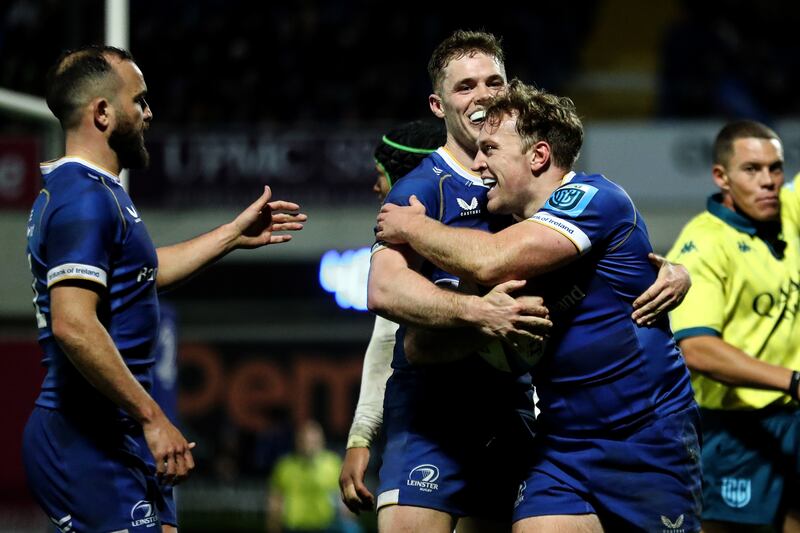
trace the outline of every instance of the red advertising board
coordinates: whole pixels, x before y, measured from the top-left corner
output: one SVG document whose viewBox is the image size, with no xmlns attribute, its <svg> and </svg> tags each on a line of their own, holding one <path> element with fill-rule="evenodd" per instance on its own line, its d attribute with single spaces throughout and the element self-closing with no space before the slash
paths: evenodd
<svg viewBox="0 0 800 533">
<path fill-rule="evenodd" d="M 0 137 L 0 208 L 12 208 L 29 209 L 39 188 L 40 176 L 38 168 L 39 158 L 39 145 L 35 137 Z"/>
</svg>

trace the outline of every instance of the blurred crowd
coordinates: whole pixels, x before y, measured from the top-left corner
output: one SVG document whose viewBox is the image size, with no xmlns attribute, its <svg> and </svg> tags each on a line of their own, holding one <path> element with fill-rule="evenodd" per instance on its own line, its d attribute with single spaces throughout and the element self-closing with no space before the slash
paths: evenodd
<svg viewBox="0 0 800 533">
<path fill-rule="evenodd" d="M 755 4 L 741 0 L 717 0 L 709 2 L 681 1 L 682 15 L 664 35 L 660 81 L 660 116 L 679 118 L 724 117 L 748 117 L 768 122 L 777 117 L 798 115 L 800 102 L 795 95 L 800 78 L 800 47 L 794 33 L 800 19 L 796 9 L 787 9 L 789 3 L 775 0 Z"/>
<path fill-rule="evenodd" d="M 131 49 L 147 75 L 153 110 L 161 123 L 298 125 L 323 122 L 340 126 L 421 116 L 427 112 L 420 97 L 430 90 L 424 68 L 429 50 L 454 27 L 482 28 L 503 36 L 509 73 L 555 92 L 566 90 L 581 66 L 581 53 L 590 38 L 602 1 L 574 0 L 553 4 L 505 3 L 503 10 L 481 10 L 479 24 L 473 10 L 454 10 L 452 6 L 414 1 L 391 5 L 388 17 L 385 5 L 361 0 L 329 2 L 306 0 L 290 3 L 253 3 L 240 1 L 202 0 L 188 3 L 175 0 L 133 0 L 131 4 Z M 699 2 L 675 0 L 679 15 L 664 34 L 658 71 L 659 116 L 669 118 L 748 116 L 761 119 L 798 113 L 800 105 L 793 95 L 799 77 L 800 46 L 790 30 L 797 25 L 798 15 L 777 0 L 753 4 L 738 0 Z M 65 44 L 74 46 L 103 40 L 104 0 L 8 0 L 0 13 L 0 87 L 42 95 L 45 70 Z M 618 21 L 622 32 L 627 24 L 643 24 L 641 10 L 630 10 L 632 20 Z"/>
<path fill-rule="evenodd" d="M 431 48 L 455 27 L 482 27 L 503 36 L 506 50 L 513 51 L 507 61 L 510 73 L 530 80 L 535 72 L 537 82 L 551 88 L 563 85 L 577 66 L 579 48 L 590 24 L 596 0 L 586 0 L 549 6 L 512 5 L 515 14 L 481 11 L 479 24 L 474 10 L 454 10 L 450 6 L 413 1 L 390 5 L 388 15 L 384 4 L 355 0 L 327 2 L 305 0 L 291 3 L 255 3 L 239 1 L 203 0 L 188 3 L 175 0 L 133 0 L 131 4 L 131 49 L 148 80 L 151 106 L 159 123 L 279 123 L 286 125 L 323 121 L 339 125 L 426 116 L 425 97 L 431 86 L 424 68 Z M 46 65 L 51 64 L 62 48 L 103 39 L 103 0 L 10 0 L 0 14 L 0 87 L 42 95 Z"/>
</svg>

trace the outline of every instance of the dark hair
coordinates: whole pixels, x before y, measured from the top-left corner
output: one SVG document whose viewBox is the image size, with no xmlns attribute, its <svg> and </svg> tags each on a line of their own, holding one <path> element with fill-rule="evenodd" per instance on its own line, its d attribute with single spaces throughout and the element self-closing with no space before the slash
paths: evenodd
<svg viewBox="0 0 800 533">
<path fill-rule="evenodd" d="M 48 72 L 46 80 L 46 101 L 49 108 L 60 122 L 63 129 L 67 130 L 77 125 L 80 119 L 79 111 L 90 99 L 100 95 L 106 95 L 115 89 L 120 81 L 108 60 L 108 56 L 113 56 L 123 60 L 135 61 L 128 51 L 116 47 L 96 45 L 89 45 L 83 47 L 63 52 Z"/>
<path fill-rule="evenodd" d="M 494 98 L 486 111 L 486 121 L 492 124 L 499 123 L 504 115 L 517 116 L 516 130 L 522 139 L 523 151 L 527 151 L 535 142 L 545 141 L 550 145 L 553 163 L 561 168 L 570 169 L 577 159 L 583 142 L 583 127 L 572 99 L 554 95 L 523 83 L 515 78 L 508 86 L 506 91 Z"/>
<path fill-rule="evenodd" d="M 428 63 L 428 71 L 434 92 L 440 92 L 445 67 L 453 60 L 461 58 L 469 54 L 482 53 L 494 58 L 502 65 L 505 60 L 500 40 L 490 33 L 479 31 L 457 30 L 439 44 L 434 50 Z"/>
<path fill-rule="evenodd" d="M 375 162 L 383 171 L 389 181 L 390 186 L 415 168 L 424 158 L 446 142 L 446 130 L 442 122 L 438 120 L 417 120 L 400 125 L 388 131 L 382 138 L 376 147 L 374 153 Z"/>
<path fill-rule="evenodd" d="M 780 139 L 776 132 L 762 123 L 750 120 L 738 120 L 727 124 L 721 129 L 716 138 L 713 147 L 713 163 L 725 166 L 733 153 L 733 147 L 734 141 L 741 138 L 774 139 L 780 141 Z"/>
</svg>

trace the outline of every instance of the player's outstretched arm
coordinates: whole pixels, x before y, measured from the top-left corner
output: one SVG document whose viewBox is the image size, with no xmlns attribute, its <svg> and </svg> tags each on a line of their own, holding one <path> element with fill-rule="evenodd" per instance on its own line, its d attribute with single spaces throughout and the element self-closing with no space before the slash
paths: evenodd
<svg viewBox="0 0 800 533">
<path fill-rule="evenodd" d="M 308 216 L 298 212 L 300 206 L 296 203 L 279 200 L 271 201 L 271 190 L 267 185 L 262 195 L 232 221 L 193 239 L 178 244 L 157 248 L 159 264 L 157 279 L 157 285 L 160 289 L 167 288 L 186 279 L 208 265 L 235 249 L 249 249 L 291 241 L 292 235 L 278 232 L 301 230 Z"/>
<path fill-rule="evenodd" d="M 680 305 L 691 286 L 691 279 L 688 269 L 682 265 L 669 262 L 666 258 L 650 252 L 648 258 L 658 270 L 657 280 L 640 296 L 633 303 L 634 311 L 631 317 L 641 326 L 647 326 L 652 324 L 667 313 Z"/>
<path fill-rule="evenodd" d="M 97 308 L 101 296 L 91 287 L 90 282 L 63 282 L 50 289 L 52 330 L 55 338 L 72 363 L 92 386 L 142 424 L 146 440 L 157 465 L 157 472 L 168 483 L 176 484 L 185 479 L 194 467 L 191 450 L 195 443 L 188 443 L 179 430 L 172 425 L 157 404 L 130 372 L 108 333 L 97 316 Z"/>
</svg>

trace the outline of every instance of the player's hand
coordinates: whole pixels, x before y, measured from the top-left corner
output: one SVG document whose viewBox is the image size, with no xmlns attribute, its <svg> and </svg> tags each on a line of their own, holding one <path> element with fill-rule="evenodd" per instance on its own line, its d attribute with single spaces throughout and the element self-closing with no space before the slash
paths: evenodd
<svg viewBox="0 0 800 533">
<path fill-rule="evenodd" d="M 191 451 L 195 446 L 195 442 L 189 444 L 180 431 L 162 414 L 150 422 L 143 424 L 144 435 L 148 446 L 155 461 L 157 476 L 166 484 L 177 485 L 187 478 L 195 466 Z"/>
<path fill-rule="evenodd" d="M 236 234 L 233 248 L 256 248 L 261 246 L 286 242 L 293 237 L 289 234 L 277 234 L 274 232 L 287 231 L 298 231 L 303 229 L 303 224 L 307 219 L 306 215 L 298 212 L 300 206 L 295 203 L 281 200 L 271 201 L 271 190 L 269 186 L 265 186 L 263 194 L 231 222 Z"/>
<path fill-rule="evenodd" d="M 400 206 L 389 203 L 383 205 L 377 217 L 377 229 L 376 238 L 380 241 L 396 244 L 407 243 L 407 232 L 411 230 L 414 224 L 425 221 L 425 215 L 426 211 L 424 205 L 417 200 L 416 196 L 412 195 L 409 199 L 409 206 Z"/>
<path fill-rule="evenodd" d="M 355 447 L 347 449 L 343 463 L 339 481 L 340 491 L 342 500 L 349 510 L 358 515 L 361 510 L 372 510 L 374 506 L 374 497 L 364 483 L 365 473 L 369 462 L 370 454 L 369 448 L 363 447 Z"/>
<path fill-rule="evenodd" d="M 651 253 L 648 257 L 651 263 L 659 269 L 656 281 L 640 296 L 633 303 L 634 311 L 631 316 L 639 326 L 650 326 L 665 314 L 680 305 L 691 286 L 691 281 L 688 270 L 682 265 L 671 263 L 661 256 Z"/>
<path fill-rule="evenodd" d="M 485 335 L 502 339 L 514 345 L 520 337 L 538 341 L 544 340 L 552 327 L 552 323 L 549 319 L 549 310 L 544 306 L 542 298 L 535 296 L 519 296 L 515 298 L 510 294 L 525 286 L 526 282 L 518 280 L 511 280 L 498 285 L 480 299 L 481 305 L 478 314 L 478 326 L 481 332 Z"/>
</svg>

